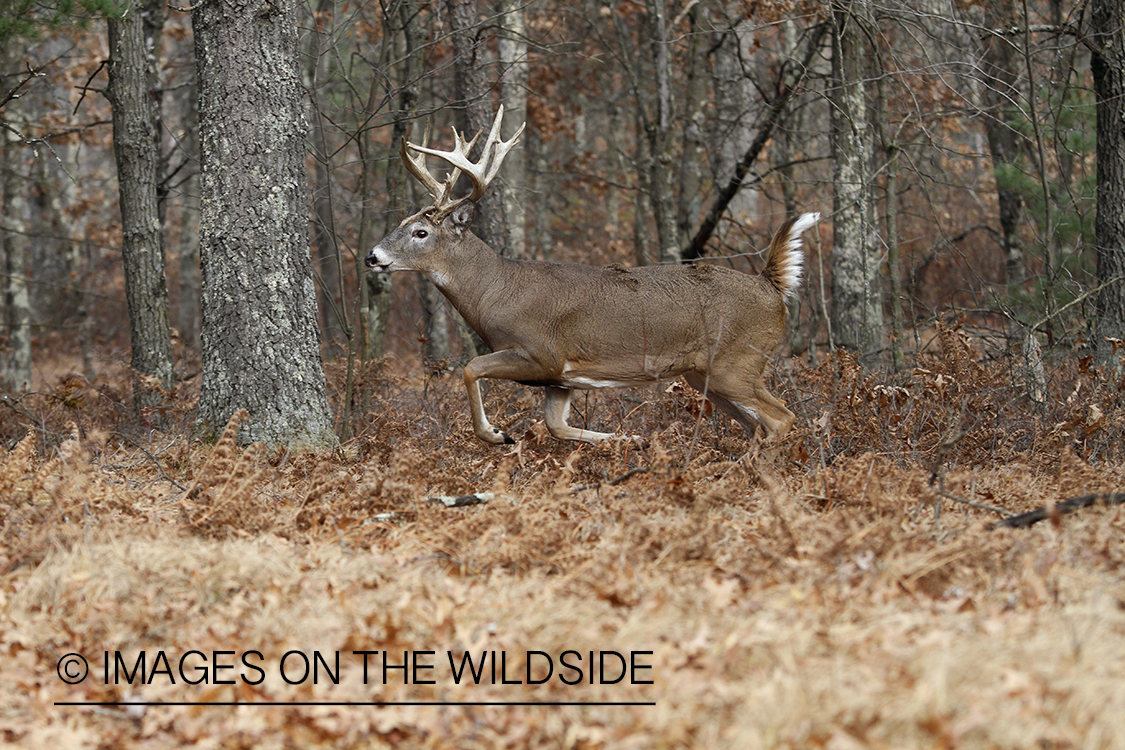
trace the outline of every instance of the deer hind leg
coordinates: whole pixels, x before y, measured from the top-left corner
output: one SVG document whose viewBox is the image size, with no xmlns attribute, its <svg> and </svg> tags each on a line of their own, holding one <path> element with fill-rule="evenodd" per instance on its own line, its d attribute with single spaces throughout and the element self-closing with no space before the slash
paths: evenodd
<svg viewBox="0 0 1125 750">
<path fill-rule="evenodd" d="M 708 377 L 697 373 L 685 374 L 685 378 L 692 387 L 701 392 L 727 415 L 739 422 L 751 437 L 755 437 L 760 429 L 766 439 L 779 440 L 787 434 L 795 420 L 795 415 L 778 399 L 768 392 L 758 379 L 751 379 L 749 383 L 740 383 L 712 374 Z"/>
<path fill-rule="evenodd" d="M 784 403 L 769 392 L 760 384 L 755 391 L 755 402 L 758 408 L 758 419 L 765 430 L 767 438 L 778 441 L 790 431 L 796 419 L 794 414 L 786 407 Z"/>
<path fill-rule="evenodd" d="M 545 421 L 550 434 L 558 440 L 572 440 L 592 443 L 614 437 L 613 433 L 605 433 L 586 430 L 569 426 L 567 422 L 572 391 L 566 388 L 547 386 L 545 404 Z"/>
</svg>

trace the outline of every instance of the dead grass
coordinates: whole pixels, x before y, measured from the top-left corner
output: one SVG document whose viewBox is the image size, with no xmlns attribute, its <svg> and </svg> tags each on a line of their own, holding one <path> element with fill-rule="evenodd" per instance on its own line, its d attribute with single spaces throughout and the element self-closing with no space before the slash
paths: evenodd
<svg viewBox="0 0 1125 750">
<path fill-rule="evenodd" d="M 4 416 L 9 449 L 0 461 L 0 742 L 17 747 L 493 747 L 640 748 L 666 747 L 1125 748 L 1125 510 L 1094 508 L 1025 530 L 987 530 L 997 514 L 938 493 L 1017 513 L 1070 496 L 1125 488 L 1125 414 L 1119 388 L 1088 367 L 1050 372 L 1048 406 L 1024 397 L 1003 359 L 988 364 L 963 334 L 946 329 L 937 355 L 925 355 L 908 375 L 865 375 L 843 354 L 814 368 L 784 363 L 773 386 L 798 414 L 798 427 L 782 445 L 761 450 L 689 391 L 676 386 L 576 399 L 574 420 L 650 435 L 650 440 L 577 447 L 547 438 L 536 391 L 500 383 L 486 399 L 492 419 L 522 441 L 507 451 L 474 440 L 456 378 L 416 381 L 387 362 L 366 374 L 371 402 L 357 414 L 353 439 L 327 455 L 285 455 L 234 444 L 236 419 L 213 448 L 190 443 L 183 429 L 148 434 L 113 423 L 115 388 L 93 383 L 69 406 L 55 393 L 26 399 Z M 559 658 L 565 652 L 639 652 L 652 684 L 563 683 Z M 454 682 L 447 660 L 502 653 L 508 678 L 541 677 L 549 654 L 557 673 L 542 685 Z M 342 656 L 338 682 L 289 684 L 277 668 L 290 651 Z M 367 684 L 358 651 L 385 652 L 396 665 L 417 651 L 434 685 L 416 683 L 372 656 Z M 234 666 L 193 686 L 175 668 L 192 649 Z M 150 680 L 113 680 L 115 653 L 129 669 L 143 652 L 149 671 L 162 651 L 171 669 Z M 88 658 L 91 676 L 76 686 L 63 683 L 55 669 L 68 652 Z M 487 504 L 448 508 L 426 498 L 492 491 Z M 64 701 L 149 702 L 147 706 L 60 707 Z M 310 704 L 365 701 L 479 704 L 367 706 Z M 304 703 L 275 707 L 170 705 L 201 702 Z M 478 705 L 526 700 L 588 705 Z M 242 664 L 247 653 L 264 678 Z"/>
</svg>

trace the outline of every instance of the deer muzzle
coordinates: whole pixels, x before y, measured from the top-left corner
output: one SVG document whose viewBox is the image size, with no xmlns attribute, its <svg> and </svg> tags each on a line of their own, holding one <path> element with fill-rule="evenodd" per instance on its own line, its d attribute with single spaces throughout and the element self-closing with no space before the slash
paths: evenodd
<svg viewBox="0 0 1125 750">
<path fill-rule="evenodd" d="M 365 258 L 364 263 L 367 268 L 381 273 L 388 271 L 391 264 L 391 259 L 382 250 L 381 246 L 378 245 L 371 250 Z"/>
</svg>

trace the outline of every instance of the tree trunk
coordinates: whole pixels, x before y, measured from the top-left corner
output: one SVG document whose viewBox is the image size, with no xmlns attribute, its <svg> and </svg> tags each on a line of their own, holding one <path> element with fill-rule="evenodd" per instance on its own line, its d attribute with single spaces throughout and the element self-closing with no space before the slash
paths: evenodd
<svg viewBox="0 0 1125 750">
<path fill-rule="evenodd" d="M 398 61 L 398 100 L 393 115 L 392 145 L 396 150 L 404 137 L 408 137 L 411 125 L 415 118 L 419 98 L 418 87 L 423 74 L 422 50 L 425 41 L 417 2 L 405 0 L 398 5 L 399 18 L 388 17 L 388 28 L 394 31 L 395 57 Z M 450 329 L 450 309 L 441 293 L 427 277 L 418 278 L 417 289 L 423 315 L 423 357 L 430 362 L 446 363 L 452 356 Z M 422 207 L 427 199 L 419 184 L 407 174 L 401 159 L 391 158 L 386 171 L 386 193 L 400 205 L 408 206 L 407 215 Z M 389 233 L 398 225 L 398 213 L 387 213 L 384 235 Z M 469 18 L 475 18 L 475 8 L 465 12 Z M 378 276 L 369 276 L 369 281 L 379 283 Z M 466 110 L 460 110 L 462 118 L 467 117 Z M 466 85 L 481 85 L 475 82 Z M 414 142 L 420 141 L 415 135 Z"/>
<path fill-rule="evenodd" d="M 704 180 L 703 170 L 706 162 L 704 131 L 707 107 L 710 99 L 706 76 L 708 37 L 702 29 L 705 17 L 701 4 L 697 3 L 689 9 L 691 37 L 685 97 L 686 118 L 680 167 L 680 191 L 677 212 L 677 246 L 683 249 L 700 221 Z"/>
<path fill-rule="evenodd" d="M 1001 234 L 1000 241 L 1004 257 L 1005 283 L 1010 295 L 1018 293 L 1024 284 L 1024 255 L 1018 232 L 1018 225 L 1022 208 L 1022 199 L 1014 183 L 1013 171 L 1018 168 L 1019 152 L 1016 132 L 1009 123 L 1020 96 L 1015 84 L 1018 78 L 1016 57 L 1010 39 L 987 31 L 1009 28 L 1014 22 L 1015 13 L 1010 0 L 987 0 L 984 5 L 985 47 L 981 65 L 983 89 L 982 98 L 983 120 L 996 183 Z"/>
<path fill-rule="evenodd" d="M 884 214 L 886 230 L 887 259 L 890 293 L 892 363 L 895 372 L 902 372 L 906 367 L 903 343 L 905 338 L 902 308 L 902 283 L 898 223 L 898 159 L 901 148 L 897 140 L 897 133 L 891 133 L 890 116 L 886 80 L 890 74 L 880 51 L 878 56 L 879 66 L 877 81 L 877 96 L 879 104 L 876 125 L 876 130 L 886 160 L 885 165 Z"/>
<path fill-rule="evenodd" d="M 0 380 L 16 394 L 29 390 L 32 370 L 31 321 L 31 306 L 28 285 L 27 210 L 26 157 L 25 145 L 18 133 L 25 128 L 17 121 L 22 118 L 25 104 L 18 98 L 5 99 L 0 115 L 0 201 L 3 207 L 3 233 L 2 242 L 4 283 L 4 337 L 0 341 Z M 22 46 L 15 40 L 8 40 L 0 51 L 0 63 L 4 72 L 17 70 Z M 3 93 L 14 97 L 19 88 L 5 82 Z"/>
<path fill-rule="evenodd" d="M 169 327 L 163 232 L 157 188 L 161 177 L 159 87 L 154 65 L 160 49 L 160 34 L 163 24 L 163 4 L 155 2 L 143 6 L 133 5 L 122 17 L 108 19 L 110 58 L 108 96 L 112 106 L 115 156 L 117 165 L 123 238 L 122 251 L 131 338 L 134 404 L 138 419 L 149 420 L 149 411 L 164 400 L 163 392 L 173 386 L 173 365 Z"/>
<path fill-rule="evenodd" d="M 5 229 L 3 241 L 5 283 L 4 288 L 6 342 L 0 350 L 0 378 L 15 393 L 25 393 L 30 387 L 32 365 L 31 330 L 30 323 L 31 317 L 28 278 L 26 222 L 26 185 L 23 177 L 26 173 L 23 162 L 24 145 L 16 135 L 5 128 L 0 135 L 0 168 L 2 172 L 2 195 Z M 18 105 L 8 104 L 6 113 L 10 116 Z M 6 65 L 5 70 L 13 69 Z"/>
<path fill-rule="evenodd" d="M 656 120 L 645 123 L 649 144 L 649 187 L 659 246 L 661 263 L 678 263 L 681 259 L 681 248 L 677 223 L 676 170 L 674 166 L 674 140 L 673 103 L 671 81 L 671 68 L 665 0 L 649 0 L 648 5 L 651 40 L 650 46 L 655 71 L 656 97 Z"/>
<path fill-rule="evenodd" d="M 490 128 L 496 114 L 483 68 L 486 48 L 481 37 L 483 29 L 479 16 L 477 0 L 446 0 L 446 9 L 449 17 L 454 54 L 454 90 L 460 105 L 455 111 L 455 126 L 469 138 Z M 476 204 L 473 227 L 474 233 L 498 253 L 507 256 L 511 251 L 507 224 L 504 211 L 505 203 L 503 181 L 496 181 Z M 456 312 L 451 314 L 456 323 L 465 358 L 488 352 L 488 346 L 472 331 Z M 427 281 L 423 285 L 423 304 L 428 301 L 424 298 L 432 293 L 429 309 L 435 314 L 446 309 L 444 300 L 436 290 L 426 287 Z M 473 151 L 471 158 L 478 159 L 484 142 L 483 136 Z M 434 335 L 441 335 L 441 330 L 436 323 L 430 327 Z"/>
<path fill-rule="evenodd" d="M 505 107 L 505 123 L 500 137 L 509 139 L 527 118 L 527 90 L 529 78 L 528 51 L 525 22 L 525 1 L 521 0 L 500 0 L 499 7 L 503 32 L 498 41 L 501 70 L 501 100 Z M 508 256 L 520 259 L 527 256 L 526 224 L 527 220 L 527 202 L 531 194 L 526 188 L 526 170 L 528 149 L 525 140 L 523 146 L 509 153 L 502 166 L 500 177 L 503 184 L 504 211 L 508 231 Z"/>
<path fill-rule="evenodd" d="M 193 21 L 200 99 L 201 191 L 200 228 L 202 278 L 202 381 L 197 429 L 204 438 L 215 439 L 236 409 L 247 408 L 250 416 L 239 437 L 277 447 L 320 450 L 336 445 L 318 342 L 315 287 L 310 264 L 308 226 L 309 207 L 305 155 L 306 120 L 298 63 L 296 0 L 273 0 L 265 4 L 243 0 L 209 0 L 194 6 Z"/>
<path fill-rule="evenodd" d="M 198 225 L 199 203 L 196 191 L 189 188 L 197 183 L 194 177 L 180 207 L 180 215 L 181 224 L 177 250 L 179 295 L 176 316 L 177 326 L 182 344 L 185 348 L 193 350 L 198 349 L 200 329 L 200 278 Z"/>
<path fill-rule="evenodd" d="M 312 236 L 312 250 L 315 261 L 315 276 L 318 281 L 318 305 L 324 337 L 328 345 L 329 357 L 335 357 L 344 352 L 343 343 L 346 337 L 343 324 L 344 298 L 342 293 L 332 197 L 331 175 L 326 134 L 319 104 L 320 100 L 319 91 L 328 77 L 329 67 L 326 48 L 332 39 L 322 26 L 333 18 L 333 0 L 319 0 L 316 11 L 312 18 L 307 73 L 312 103 L 312 141 L 315 155 Z"/>
<path fill-rule="evenodd" d="M 486 48 L 481 37 L 482 29 L 476 0 L 445 0 L 450 22 L 454 55 L 454 81 L 455 95 L 460 105 L 455 111 L 456 127 L 470 138 L 481 130 L 487 134 L 496 114 L 483 67 Z M 507 257 L 511 251 L 507 222 L 504 213 L 504 187 L 502 181 L 497 180 L 477 203 L 473 227 L 474 233 L 497 252 Z M 473 152 L 472 158 L 478 158 L 484 139 L 483 135 Z"/>
<path fill-rule="evenodd" d="M 371 128 L 363 127 L 357 135 L 361 175 L 358 194 L 363 197 L 359 225 L 358 252 L 356 256 L 356 271 L 358 280 L 359 316 L 356 327 L 361 343 L 359 352 L 361 361 L 381 357 L 385 354 L 387 326 L 391 288 L 389 275 L 371 272 L 365 266 L 363 260 L 372 245 L 372 230 L 375 220 L 373 214 L 371 197 L 377 181 L 377 151 Z M 379 79 L 373 75 L 365 112 L 372 112 L 379 93 Z M 392 214 L 388 211 L 386 224 L 391 224 L 390 218 Z M 384 236 L 388 229 L 384 225 Z"/>
<path fill-rule="evenodd" d="M 879 288 L 879 256 L 875 242 L 870 196 L 870 165 L 873 138 L 867 111 L 867 85 L 870 50 L 862 25 L 871 17 L 865 0 L 844 0 L 833 5 L 833 43 L 832 135 L 834 167 L 834 232 L 832 262 L 832 328 L 836 345 L 856 350 L 864 364 L 870 364 L 881 344 L 883 318 Z"/>
<path fill-rule="evenodd" d="M 1125 73 L 1125 4 L 1120 0 L 1094 0 L 1091 9 L 1091 24 L 1094 29 L 1091 62 L 1095 90 L 1097 129 L 1097 210 L 1095 226 L 1097 254 L 1097 279 L 1101 286 L 1095 304 L 1097 318 L 1095 335 L 1099 362 L 1120 374 L 1121 360 L 1115 351 L 1121 344 L 1116 345 L 1108 339 L 1125 340 L 1125 212 L 1121 209 L 1125 204 Z"/>
</svg>

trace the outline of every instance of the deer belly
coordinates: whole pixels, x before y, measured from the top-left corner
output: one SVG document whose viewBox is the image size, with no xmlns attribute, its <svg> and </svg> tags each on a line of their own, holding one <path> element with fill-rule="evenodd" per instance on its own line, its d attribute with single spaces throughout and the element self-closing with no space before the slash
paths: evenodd
<svg viewBox="0 0 1125 750">
<path fill-rule="evenodd" d="M 599 364 L 576 363 L 566 362 L 558 381 L 562 387 L 574 389 L 595 389 L 629 387 L 676 376 L 678 372 L 669 372 L 668 367 L 659 367 L 650 357 L 644 357 L 643 361 L 634 363 L 622 363 L 618 366 Z"/>
</svg>

